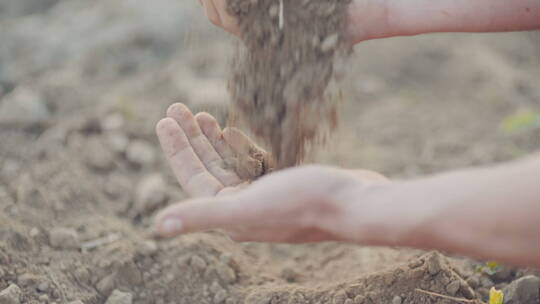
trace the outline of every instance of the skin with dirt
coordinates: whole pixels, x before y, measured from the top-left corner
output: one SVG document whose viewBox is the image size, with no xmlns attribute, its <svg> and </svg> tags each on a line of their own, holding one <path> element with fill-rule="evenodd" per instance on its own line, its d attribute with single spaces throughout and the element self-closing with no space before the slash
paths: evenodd
<svg viewBox="0 0 540 304">
<path fill-rule="evenodd" d="M 347 37 L 343 34 L 346 27 L 346 13 L 349 0 L 276 1 L 270 0 L 253 1 L 231 0 L 227 2 L 229 10 L 238 19 L 243 45 L 239 47 L 232 64 L 233 70 L 229 84 L 235 115 L 269 146 L 274 157 L 276 170 L 296 165 L 303 159 L 308 145 L 323 136 L 324 128 L 335 127 L 336 119 L 336 102 L 325 95 L 329 83 L 333 77 L 335 56 L 344 56 L 347 46 Z"/>
</svg>

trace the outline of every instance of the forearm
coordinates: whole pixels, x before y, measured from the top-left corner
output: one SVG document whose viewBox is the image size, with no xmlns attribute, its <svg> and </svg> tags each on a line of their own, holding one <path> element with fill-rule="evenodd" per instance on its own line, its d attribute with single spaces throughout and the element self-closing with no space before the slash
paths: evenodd
<svg viewBox="0 0 540 304">
<path fill-rule="evenodd" d="M 540 1 L 536 0 L 379 0 L 373 1 L 355 0 L 351 6 L 351 27 L 357 28 L 351 31 L 360 38 L 354 39 L 356 43 L 363 39 L 371 39 L 398 36 L 414 35 L 439 32 L 491 32 L 520 31 L 540 29 Z M 366 16 L 361 11 L 366 9 L 371 11 L 367 18 L 385 19 L 382 23 L 365 20 Z M 371 23 L 378 24 L 376 31 L 367 29 L 368 33 L 364 33 L 362 28 Z"/>
<path fill-rule="evenodd" d="M 376 245 L 402 246 L 444 250 L 472 256 L 520 265 L 540 265 L 540 157 L 489 169 L 479 169 L 452 173 L 393 185 L 385 195 L 373 194 L 373 196 L 382 198 L 366 205 L 358 201 L 357 214 L 363 213 L 356 227 L 359 240 Z M 363 234 L 362 230 L 367 231 L 369 235 Z"/>
</svg>

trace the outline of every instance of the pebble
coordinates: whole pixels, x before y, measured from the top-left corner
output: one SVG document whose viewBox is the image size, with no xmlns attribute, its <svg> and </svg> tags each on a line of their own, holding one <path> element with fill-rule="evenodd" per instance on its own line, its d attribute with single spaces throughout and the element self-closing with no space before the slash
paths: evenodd
<svg viewBox="0 0 540 304">
<path fill-rule="evenodd" d="M 35 286 L 41 279 L 39 276 L 33 274 L 27 273 L 20 275 L 17 279 L 18 284 L 24 288 L 25 287 Z"/>
<path fill-rule="evenodd" d="M 215 304 L 220 304 L 224 302 L 228 296 L 226 291 L 222 289 L 214 295 L 213 302 Z"/>
<path fill-rule="evenodd" d="M 234 283 L 237 279 L 236 272 L 230 267 L 224 264 L 218 264 L 216 267 L 216 271 L 219 277 L 225 282 L 229 284 L 230 284 Z"/>
<path fill-rule="evenodd" d="M 137 248 L 139 253 L 143 256 L 145 256 L 145 257 L 154 255 L 158 250 L 158 246 L 156 242 L 152 240 L 145 240 L 139 244 L 138 248 Z"/>
<path fill-rule="evenodd" d="M 112 113 L 108 115 L 101 121 L 101 128 L 106 131 L 116 130 L 121 128 L 125 125 L 125 121 L 124 116 L 118 113 Z"/>
<path fill-rule="evenodd" d="M 540 280 L 537 276 L 529 275 L 516 280 L 503 289 L 504 295 L 504 304 L 539 304 L 539 298 Z"/>
<path fill-rule="evenodd" d="M 207 263 L 201 257 L 197 255 L 193 255 L 191 258 L 190 263 L 190 265 L 200 270 L 204 270 L 207 266 Z"/>
<path fill-rule="evenodd" d="M 105 304 L 132 304 L 132 300 L 133 300 L 132 294 L 127 292 L 123 292 L 119 290 L 114 290 L 107 300 Z"/>
<path fill-rule="evenodd" d="M 9 94 L 4 96 L 1 100 L 0 105 L 0 121 L 11 123 L 27 124 L 42 123 L 49 121 L 51 117 L 51 114 L 45 103 L 44 99 L 34 90 L 24 87 L 18 87 Z"/>
<path fill-rule="evenodd" d="M 20 298 L 22 293 L 20 289 L 17 285 L 13 284 L 11 284 L 5 289 L 0 292 L 0 304 L 20 304 Z"/>
<path fill-rule="evenodd" d="M 392 300 L 392 304 L 402 304 L 402 302 L 403 302 L 401 297 L 399 296 L 395 296 Z"/>
<path fill-rule="evenodd" d="M 145 214 L 152 211 L 156 209 L 161 205 L 166 202 L 167 198 L 166 184 L 165 180 L 161 174 L 153 174 L 143 178 L 138 184 L 136 188 L 135 197 L 135 207 L 138 214 Z"/>
<path fill-rule="evenodd" d="M 74 300 L 76 301 L 69 302 L 69 304 L 85 304 L 80 300 Z"/>
<path fill-rule="evenodd" d="M 102 279 L 97 283 L 96 288 L 102 295 L 109 295 L 113 290 L 115 288 L 114 275 L 108 275 Z"/>
<path fill-rule="evenodd" d="M 126 152 L 126 156 L 129 161 L 134 164 L 140 166 L 148 166 L 154 164 L 157 158 L 155 149 L 151 144 L 145 141 L 139 140 L 135 140 L 128 145 Z"/>
<path fill-rule="evenodd" d="M 320 47 L 322 52 L 326 53 L 331 51 L 335 49 L 339 41 L 339 35 L 337 32 L 326 37 L 322 42 Z"/>
<path fill-rule="evenodd" d="M 49 296 L 47 294 L 43 294 L 38 297 L 38 298 L 41 302 L 48 303 L 49 301 Z"/>
<path fill-rule="evenodd" d="M 461 285 L 460 281 L 456 280 L 451 282 L 447 285 L 446 286 L 446 291 L 447 291 L 449 295 L 453 296 L 456 295 L 459 290 L 461 286 Z"/>
<path fill-rule="evenodd" d="M 58 249 L 76 249 L 80 247 L 80 244 L 78 234 L 76 230 L 68 228 L 54 228 L 49 231 L 49 240 L 52 247 Z"/>
<path fill-rule="evenodd" d="M 47 292 L 49 290 L 49 286 L 50 287 L 48 282 L 40 282 L 42 283 L 38 284 L 37 289 L 40 292 Z"/>
<path fill-rule="evenodd" d="M 85 160 L 88 166 L 95 169 L 100 170 L 106 171 L 111 170 L 114 166 L 114 157 L 113 153 L 109 150 L 100 137 L 96 136 L 92 136 L 87 139 L 84 154 L 85 152 Z"/>
<path fill-rule="evenodd" d="M 427 264 L 428 271 L 430 275 L 434 275 L 438 274 L 441 270 L 440 260 L 440 256 L 437 254 L 435 254 L 430 257 L 429 257 L 427 261 L 426 260 Z"/>
<path fill-rule="evenodd" d="M 127 148 L 129 144 L 129 138 L 124 134 L 120 132 L 110 132 L 105 135 L 105 140 L 108 147 L 114 152 L 120 154 L 125 153 Z"/>
</svg>

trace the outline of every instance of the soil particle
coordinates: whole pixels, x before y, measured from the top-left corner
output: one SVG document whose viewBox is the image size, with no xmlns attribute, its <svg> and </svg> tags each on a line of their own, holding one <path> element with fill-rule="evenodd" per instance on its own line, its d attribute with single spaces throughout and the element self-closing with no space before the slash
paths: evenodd
<svg viewBox="0 0 540 304">
<path fill-rule="evenodd" d="M 133 298 L 132 294 L 127 292 L 123 292 L 119 290 L 114 290 L 110 296 L 108 298 L 105 304 L 132 304 L 132 300 Z"/>
<path fill-rule="evenodd" d="M 87 139 L 84 151 L 86 161 L 89 167 L 98 170 L 108 171 L 114 168 L 114 157 L 113 153 L 109 150 L 103 141 L 101 137 L 95 136 L 91 136 Z"/>
<path fill-rule="evenodd" d="M 114 290 L 115 286 L 115 279 L 113 274 L 106 276 L 99 281 L 96 286 L 96 288 L 100 294 L 107 296 L 108 295 Z"/>
<path fill-rule="evenodd" d="M 234 106 L 243 122 L 270 147 L 276 161 L 276 169 L 297 165 L 303 158 L 308 144 L 321 137 L 324 127 L 332 127 L 335 117 L 335 104 L 324 96 L 334 71 L 334 61 L 340 50 L 345 50 L 347 46 L 344 30 L 346 26 L 346 13 L 349 0 L 338 0 L 284 1 L 277 3 L 273 0 L 244 1 L 240 0 L 229 0 L 228 4 L 230 12 L 238 18 L 245 49 L 240 48 L 233 64 L 234 68 L 229 86 Z"/>
<path fill-rule="evenodd" d="M 432 253 L 428 258 L 426 262 L 427 262 L 427 267 L 429 274 L 433 276 L 434 275 L 438 274 L 441 270 L 441 258 L 440 254 L 436 253 Z"/>
<path fill-rule="evenodd" d="M 399 296 L 395 296 L 392 300 L 392 304 L 402 304 L 403 301 L 401 297 Z"/>
<path fill-rule="evenodd" d="M 76 230 L 69 228 L 54 228 L 49 231 L 49 238 L 50 244 L 53 248 L 62 249 L 76 249 L 80 247 L 80 243 L 78 234 Z"/>
<path fill-rule="evenodd" d="M 503 291 L 505 295 L 504 302 L 506 304 L 538 304 L 539 300 L 540 278 L 530 275 L 521 278 L 513 282 L 506 287 Z"/>
<path fill-rule="evenodd" d="M 456 280 L 451 282 L 447 285 L 446 286 L 446 290 L 450 296 L 451 295 L 454 296 L 459 290 L 461 286 L 461 285 L 460 281 Z"/>
<path fill-rule="evenodd" d="M 18 87 L 9 94 L 0 99 L 0 122 L 11 124 L 24 125 L 45 123 L 50 119 L 51 114 L 45 103 L 45 102 L 40 94 L 34 90 L 24 87 Z"/>
<path fill-rule="evenodd" d="M 11 284 L 5 289 L 0 292 L 0 304 L 20 304 L 20 301 L 22 293 L 20 288 L 16 285 L 15 284 Z"/>
<path fill-rule="evenodd" d="M 192 257 L 191 255 L 190 265 L 194 267 L 199 270 L 203 270 L 206 269 L 207 265 L 206 261 L 204 259 L 197 255 L 193 255 Z"/>
<path fill-rule="evenodd" d="M 128 160 L 135 165 L 142 167 L 146 167 L 151 165 L 155 163 L 157 156 L 156 152 L 153 146 L 149 143 L 145 141 L 141 140 L 133 140 L 128 146 L 126 152 L 126 156 Z"/>
<path fill-rule="evenodd" d="M 147 214 L 155 210 L 161 206 L 166 202 L 168 198 L 165 180 L 161 174 L 153 174 L 145 177 L 139 182 L 136 188 L 135 197 L 135 203 L 134 210 L 136 214 Z"/>
</svg>

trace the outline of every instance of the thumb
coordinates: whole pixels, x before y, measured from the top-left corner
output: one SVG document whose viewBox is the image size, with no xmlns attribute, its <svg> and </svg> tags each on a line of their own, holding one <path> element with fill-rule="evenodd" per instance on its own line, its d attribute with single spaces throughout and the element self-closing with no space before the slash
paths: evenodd
<svg viewBox="0 0 540 304">
<path fill-rule="evenodd" d="M 222 197 L 216 197 L 195 199 L 175 204 L 163 210 L 156 216 L 154 226 L 154 232 L 160 237 L 173 237 L 177 235 L 188 233 L 203 231 L 231 226 L 238 222 L 242 222 L 242 216 L 246 214 L 242 212 L 245 201 L 242 197 L 235 195 L 230 195 Z"/>
</svg>

